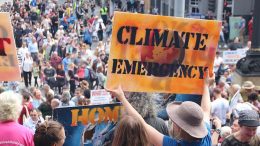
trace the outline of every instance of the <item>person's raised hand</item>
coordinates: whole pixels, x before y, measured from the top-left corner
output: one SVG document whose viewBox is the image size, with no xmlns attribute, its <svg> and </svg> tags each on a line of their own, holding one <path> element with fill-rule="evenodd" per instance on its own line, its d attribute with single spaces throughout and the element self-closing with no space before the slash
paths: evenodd
<svg viewBox="0 0 260 146">
<path fill-rule="evenodd" d="M 208 86 L 210 86 L 214 84 L 215 80 L 215 74 L 213 73 L 214 74 L 210 77 L 208 69 L 207 69 L 204 74 L 204 84 Z"/>
<path fill-rule="evenodd" d="M 121 100 L 125 99 L 124 93 L 120 84 L 116 89 L 109 89 L 105 88 L 106 90 L 112 94 L 112 96 L 116 97 L 119 101 L 123 101 Z"/>
</svg>

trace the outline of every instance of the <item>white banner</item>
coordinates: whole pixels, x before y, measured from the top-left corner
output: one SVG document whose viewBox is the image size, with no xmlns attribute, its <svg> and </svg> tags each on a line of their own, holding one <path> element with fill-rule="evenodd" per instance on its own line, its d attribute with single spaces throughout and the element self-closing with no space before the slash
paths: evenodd
<svg viewBox="0 0 260 146">
<path fill-rule="evenodd" d="M 91 93 L 90 104 L 94 105 L 103 104 L 109 104 L 112 100 L 110 93 L 105 90 L 91 90 Z"/>
<path fill-rule="evenodd" d="M 239 50 L 229 51 L 223 51 L 223 63 L 226 64 L 236 64 L 238 61 L 239 60 L 244 57 L 246 56 L 247 49 L 237 49 Z"/>
</svg>

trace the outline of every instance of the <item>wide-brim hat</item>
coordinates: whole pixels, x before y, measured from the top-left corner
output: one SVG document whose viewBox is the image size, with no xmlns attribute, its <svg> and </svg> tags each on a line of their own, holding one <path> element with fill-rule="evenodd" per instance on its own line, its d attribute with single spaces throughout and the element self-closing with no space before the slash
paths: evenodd
<svg viewBox="0 0 260 146">
<path fill-rule="evenodd" d="M 255 84 L 254 86 L 253 82 L 249 81 L 245 81 L 242 86 L 243 89 L 251 89 L 255 88 Z"/>
<path fill-rule="evenodd" d="M 195 138 L 204 138 L 208 133 L 208 131 L 205 125 L 203 118 L 203 112 L 200 106 L 197 104 L 193 102 L 187 101 L 183 102 L 175 102 L 168 104 L 166 110 L 171 120 L 175 123 L 182 129 L 190 135 Z"/>
</svg>

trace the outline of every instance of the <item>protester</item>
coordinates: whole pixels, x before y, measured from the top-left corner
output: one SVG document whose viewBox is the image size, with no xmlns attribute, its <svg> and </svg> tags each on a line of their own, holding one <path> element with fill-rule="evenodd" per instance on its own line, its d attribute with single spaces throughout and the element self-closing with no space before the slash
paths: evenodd
<svg viewBox="0 0 260 146">
<path fill-rule="evenodd" d="M 75 95 L 72 99 L 71 97 L 71 101 L 75 103 L 76 107 L 77 106 L 80 99 L 84 99 L 84 95 L 83 97 L 81 88 L 77 88 L 75 91 Z"/>
<path fill-rule="evenodd" d="M 114 17 L 109 15 L 112 10 L 134 12 L 134 13 L 145 12 L 146 1 L 142 0 L 130 0 L 105 2 L 103 3 L 99 0 L 78 0 L 74 1 L 68 0 L 63 1 L 51 0 L 28 0 L 26 1 L 14 1 L 13 5 L 4 4 L 4 9 L 9 11 L 14 31 L 14 35 L 19 63 L 22 73 L 23 82 L 3 82 L 3 90 L 16 90 L 18 93 L 20 87 L 30 90 L 28 95 L 21 93 L 24 98 L 22 111 L 18 120 L 20 124 L 31 119 L 29 125 L 37 125 L 36 119 L 32 120 L 34 118 L 35 110 L 31 111 L 34 107 L 40 109 L 43 113 L 38 113 L 39 117 L 41 114 L 49 120 L 53 110 L 60 107 L 70 108 L 74 106 L 89 105 L 91 89 L 97 90 L 102 89 L 106 86 L 108 60 L 112 37 L 111 36 Z M 244 32 L 246 27 L 244 19 L 239 23 L 240 35 L 231 40 L 229 34 L 232 30 L 229 19 L 232 14 L 228 12 L 224 14 L 223 28 L 221 38 L 224 42 L 217 49 L 214 65 L 214 71 L 216 75 L 215 85 L 209 86 L 212 96 L 218 98 L 212 101 L 212 107 L 210 107 L 209 96 L 205 89 L 202 101 L 200 95 L 166 94 L 165 93 L 153 94 L 153 99 L 146 93 L 132 93 L 126 98 L 142 116 L 137 115 L 124 98 L 118 97 L 126 107 L 127 114 L 122 122 L 119 121 L 118 126 L 133 129 L 137 134 L 130 135 L 130 131 L 117 128 L 117 132 L 114 138 L 115 145 L 196 145 L 220 145 L 225 137 L 230 133 L 229 125 L 235 134 L 241 128 L 238 123 L 239 113 L 246 109 L 259 111 L 259 103 L 258 99 L 259 93 L 256 89 L 257 82 L 246 81 L 243 85 L 238 84 L 234 84 L 235 78 L 236 65 L 225 64 L 226 58 L 222 57 L 226 48 L 233 51 L 241 49 L 251 49 L 251 44 Z M 155 14 L 164 13 L 158 6 L 153 6 L 148 12 Z M 171 101 L 183 99 L 184 100 L 194 100 L 198 105 L 189 102 L 177 103 Z M 248 143 L 251 145 L 259 145 L 257 137 L 253 137 Z M 251 39 L 252 31 L 252 23 L 253 19 L 251 19 L 249 27 L 249 39 Z M 209 12 L 205 19 L 215 19 L 213 13 Z M 178 111 L 182 111 L 187 108 L 193 113 L 187 112 L 183 114 L 178 114 Z M 224 107 L 223 108 L 218 105 L 219 99 L 223 100 Z M 197 120 L 201 127 L 191 126 Z M 173 138 L 168 137 L 168 128 Z M 187 116 L 190 121 L 180 119 Z M 139 129 L 131 128 L 131 126 L 136 126 L 140 127 Z M 25 58 L 31 56 L 30 62 Z M 99 139 L 105 135 L 95 136 Z M 143 142 L 143 144 L 133 144 L 136 142 Z M 209 118 L 211 108 L 211 123 Z M 248 42 L 248 46 L 245 46 L 244 42 Z M 35 82 L 33 87 L 30 82 Z M 154 113 L 158 111 L 158 117 Z M 174 108 L 177 104 L 178 110 Z M 124 144 L 124 140 L 129 140 L 125 143 Z M 26 61 L 25 66 L 22 63 Z M 146 132 L 142 135 L 140 132 Z M 201 104 L 201 108 L 197 106 Z"/>
<path fill-rule="evenodd" d="M 49 93 L 53 95 L 54 97 L 54 92 L 50 87 L 48 84 L 44 84 L 43 87 L 43 92 L 45 97 L 47 97 L 47 96 Z"/>
<path fill-rule="evenodd" d="M 58 93 L 61 94 L 62 93 L 62 89 L 63 87 L 66 83 L 66 77 L 65 72 L 63 68 L 62 64 L 58 64 L 56 71 L 56 84 L 58 88 Z"/>
<path fill-rule="evenodd" d="M 34 79 L 34 85 L 35 87 L 39 87 L 38 81 L 37 81 L 40 75 L 40 69 L 39 65 L 35 62 L 34 61 L 33 66 L 32 72 Z"/>
<path fill-rule="evenodd" d="M 152 127 L 148 125 L 137 111 L 130 104 L 125 97 L 121 87 L 114 90 L 110 90 L 113 96 L 117 97 L 117 99 L 121 101 L 124 106 L 127 113 L 131 116 L 135 117 L 136 119 L 141 121 L 143 126 L 144 126 L 145 130 L 148 135 L 148 140 L 150 144 L 157 145 L 179 145 L 177 144 L 186 145 L 196 145 L 211 146 L 211 138 L 209 122 L 210 116 L 210 102 L 208 86 L 209 86 L 209 82 L 205 81 L 204 90 L 202 99 L 201 103 L 201 107 L 195 103 L 187 101 L 182 103 L 176 102 L 171 103 L 167 107 L 167 112 L 169 116 L 172 123 L 169 131 L 170 135 L 174 137 L 173 139 L 160 133 Z M 208 76 L 207 78 L 204 80 L 208 80 Z"/>
<path fill-rule="evenodd" d="M 61 105 L 62 107 L 71 106 L 75 106 L 75 102 L 71 101 L 70 100 L 71 96 L 69 92 L 70 91 L 65 91 L 62 93 L 61 100 Z"/>
<path fill-rule="evenodd" d="M 259 99 L 258 93 L 254 92 L 252 92 L 252 93 L 248 95 L 248 102 L 254 106 L 256 109 L 257 107 L 256 111 L 260 111 L 260 104 L 258 99 Z"/>
<path fill-rule="evenodd" d="M 53 52 L 51 58 L 50 57 L 50 62 L 51 66 L 55 69 L 57 69 L 58 65 L 62 62 L 62 58 L 58 56 L 58 53 L 57 52 Z"/>
<path fill-rule="evenodd" d="M 39 107 L 37 108 L 41 111 L 43 118 L 46 118 L 46 116 L 52 116 L 52 111 L 51 102 L 54 97 L 54 95 L 50 93 L 48 93 L 46 97 L 46 101 L 41 103 Z"/>
<path fill-rule="evenodd" d="M 73 63 L 72 62 L 69 66 L 68 70 L 69 82 L 70 90 L 70 94 L 73 96 L 75 92 L 76 86 L 76 80 L 78 79 L 75 75 L 75 71 L 74 70 L 75 68 Z"/>
<path fill-rule="evenodd" d="M 36 129 L 35 134 L 33 139 L 34 139 L 35 146 L 62 146 L 64 143 L 66 138 L 65 133 L 64 127 L 59 123 L 55 121 L 47 121 L 39 125 Z"/>
<path fill-rule="evenodd" d="M 252 93 L 253 92 L 254 92 L 255 85 L 254 84 L 252 81 L 245 81 L 242 86 L 242 89 L 241 94 L 245 102 L 246 100 L 247 102 L 248 95 Z"/>
<path fill-rule="evenodd" d="M 29 85 L 31 86 L 32 75 L 33 65 L 33 60 L 28 52 L 27 54 L 26 52 L 26 55 L 24 59 L 23 60 L 22 67 L 23 71 L 24 81 L 26 87 L 29 87 Z"/>
<path fill-rule="evenodd" d="M 56 88 L 56 80 L 55 76 L 56 74 L 56 70 L 53 68 L 51 66 L 49 62 L 46 63 L 46 68 L 43 70 L 45 78 L 45 79 L 47 82 L 47 83 L 50 87 L 52 90 L 55 86 Z"/>
<path fill-rule="evenodd" d="M 34 109 L 30 111 L 30 116 L 25 122 L 23 125 L 26 127 L 27 127 L 32 130 L 33 133 L 35 133 L 36 127 L 37 125 L 42 123 L 44 122 L 40 115 L 39 114 L 40 111 L 36 109 Z"/>
<path fill-rule="evenodd" d="M 0 137 L 0 143 L 4 144 L 5 145 L 14 145 L 12 144 L 19 145 L 34 146 L 33 137 L 33 133 L 27 128 L 23 126 L 18 123 L 17 122 L 19 116 L 22 108 L 22 97 L 18 94 L 14 93 L 10 91 L 7 91 L 0 94 L 0 130 L 1 128 Z"/>
<path fill-rule="evenodd" d="M 238 119 L 234 119 L 233 123 L 231 127 L 232 131 L 232 133 L 238 132 L 240 128 L 238 123 Z"/>
<path fill-rule="evenodd" d="M 30 98 L 31 98 L 29 93 L 24 92 L 23 94 L 22 92 L 22 110 L 18 119 L 18 123 L 22 125 L 23 125 L 23 123 L 27 120 L 25 119 L 29 118 L 29 113 L 33 108 L 33 106 L 31 102 L 30 103 Z"/>
<path fill-rule="evenodd" d="M 169 135 L 168 130 L 168 128 L 165 123 L 164 120 L 161 119 L 156 117 L 155 110 L 155 105 L 152 100 L 153 100 L 153 97 L 151 95 L 144 93 L 138 93 L 134 92 L 129 94 L 127 100 L 128 98 L 129 103 L 135 108 L 145 121 L 148 124 L 155 128 L 156 130 L 165 135 Z"/>
<path fill-rule="evenodd" d="M 95 28 L 97 32 L 97 34 L 99 41 L 103 41 L 104 35 L 103 37 L 104 34 L 105 26 L 104 22 L 105 23 L 102 19 L 98 19 L 98 23 L 96 24 L 96 28 Z"/>
<path fill-rule="evenodd" d="M 124 115 L 124 116 L 120 121 L 117 126 L 115 132 L 113 142 L 112 141 L 112 146 L 148 146 L 150 145 L 148 141 L 148 135 L 145 130 L 142 123 L 139 119 L 135 119 L 134 117 L 126 115 Z"/>
<path fill-rule="evenodd" d="M 228 137 L 223 141 L 222 146 L 230 146 L 245 145 L 249 145 L 249 143 L 254 136 L 255 136 L 257 127 L 258 126 L 260 125 L 259 120 L 259 116 L 257 112 L 253 110 L 244 110 L 239 113 L 239 116 L 238 123 L 240 127 L 239 131 L 236 132 L 232 135 Z"/>
<path fill-rule="evenodd" d="M 51 104 L 52 110 L 53 110 L 58 107 L 61 105 L 59 104 L 61 104 L 59 99 L 54 99 L 56 98 L 52 99 Z"/>
<path fill-rule="evenodd" d="M 229 105 L 228 100 L 224 99 L 221 94 L 221 90 L 219 88 L 215 88 L 213 91 L 213 95 L 215 98 L 215 100 L 210 104 L 212 105 L 211 108 L 211 113 L 212 117 L 218 117 L 221 121 L 222 126 L 226 125 L 226 122 L 227 118 L 226 120 L 227 115 L 229 112 Z"/>
<path fill-rule="evenodd" d="M 43 98 L 40 90 L 38 89 L 36 89 L 33 94 L 34 95 L 32 101 L 33 108 L 38 108 L 43 101 Z"/>
</svg>

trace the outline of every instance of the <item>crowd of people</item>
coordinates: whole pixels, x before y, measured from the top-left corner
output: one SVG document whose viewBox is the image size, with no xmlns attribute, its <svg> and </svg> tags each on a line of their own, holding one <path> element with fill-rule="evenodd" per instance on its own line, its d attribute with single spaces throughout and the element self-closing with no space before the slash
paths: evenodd
<svg viewBox="0 0 260 146">
<path fill-rule="evenodd" d="M 56 0 L 15 0 L 12 6 L 6 3 L 2 8 L 10 13 L 14 30 L 14 34 L 17 50 L 19 65 L 21 71 L 22 81 L 12 82 L 4 82 L 0 90 L 0 145 L 51 146 L 63 145 L 66 138 L 64 127 L 56 121 L 51 120 L 53 109 L 60 107 L 90 105 L 90 91 L 96 89 L 104 89 L 106 81 L 107 67 L 112 29 L 112 17 L 109 13 L 109 3 L 96 0 L 67 0 L 64 4 Z M 120 87 L 114 90 L 107 90 L 122 103 L 127 113 L 119 122 L 115 131 L 111 145 L 116 146 L 141 146 L 156 145 L 209 146 L 213 145 L 234 146 L 260 146 L 260 129 L 259 116 L 260 108 L 259 97 L 260 89 L 250 81 L 246 81 L 241 85 L 232 83 L 236 65 L 225 65 L 221 56 L 221 51 L 217 51 L 214 66 L 215 77 L 206 76 L 203 95 L 158 94 L 138 93 L 124 93 Z M 113 9 L 132 12 L 144 13 L 144 0 L 127 0 L 125 4 L 116 0 Z M 241 42 L 241 36 L 235 39 L 233 43 L 229 43 L 225 28 L 227 24 L 225 20 L 223 24 L 224 40 L 230 50 L 251 46 L 244 46 L 245 41 Z M 245 25 L 241 23 L 241 29 L 244 29 Z M 152 14 L 159 14 L 155 9 Z"/>
</svg>

